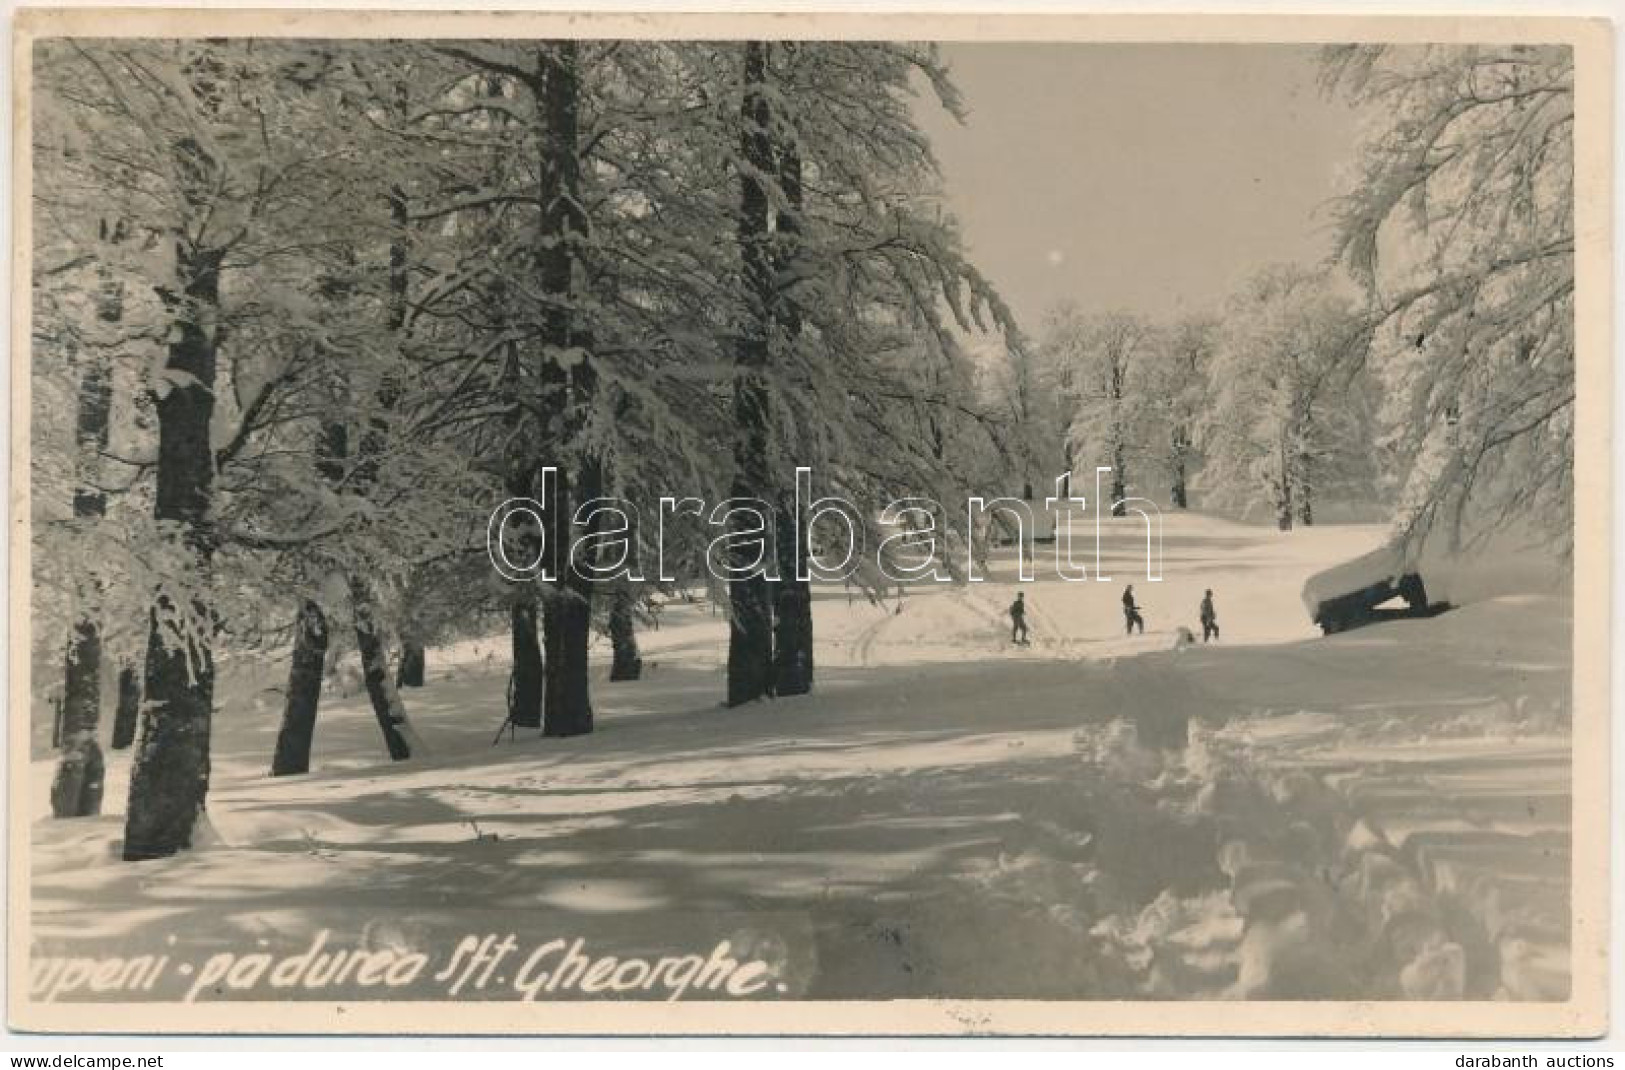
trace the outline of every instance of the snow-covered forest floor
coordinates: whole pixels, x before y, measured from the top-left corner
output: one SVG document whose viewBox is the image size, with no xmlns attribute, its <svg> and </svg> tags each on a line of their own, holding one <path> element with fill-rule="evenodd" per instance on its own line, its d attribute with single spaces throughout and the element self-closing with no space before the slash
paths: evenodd
<svg viewBox="0 0 1625 1070">
<path fill-rule="evenodd" d="M 129 752 L 112 752 L 103 817 L 51 820 L 48 753 L 34 762 L 34 937 L 93 940 L 103 954 L 152 930 L 254 937 L 306 912 L 360 928 L 382 914 L 494 911 L 535 924 L 649 925 L 684 916 L 793 918 L 792 992 L 816 999 L 909 996 L 1020 997 L 1564 998 L 1568 988 L 1570 600 L 1556 589 L 1485 599 L 1429 620 L 1402 620 L 1320 639 L 1297 598 L 1307 575 L 1378 545 L 1378 527 L 1330 525 L 1287 534 L 1184 513 L 1167 517 L 1165 580 L 1147 583 L 1128 520 L 1112 524 L 1107 582 L 1061 583 L 1043 545 L 1036 583 L 1017 585 L 1007 551 L 980 585 L 920 585 L 876 603 L 833 587 L 816 595 L 818 678 L 814 695 L 722 709 L 726 622 L 707 602 L 667 605 L 658 628 L 642 630 L 643 680 L 607 683 L 607 643 L 594 648 L 596 732 L 567 740 L 494 737 L 504 714 L 506 635 L 430 650 L 428 686 L 404 694 L 428 756 L 390 764 L 364 693 L 340 676 L 323 700 L 309 776 L 268 778 L 286 662 L 228 661 L 216 720 L 208 844 L 168 861 L 117 862 Z M 1176 627 L 1200 633 L 1195 606 L 1213 588 L 1224 640 L 1176 651 Z M 1005 610 L 1018 588 L 1027 591 L 1033 645 L 1011 647 Z M 1134 581 L 1148 631 L 1125 639 L 1118 597 Z"/>
</svg>

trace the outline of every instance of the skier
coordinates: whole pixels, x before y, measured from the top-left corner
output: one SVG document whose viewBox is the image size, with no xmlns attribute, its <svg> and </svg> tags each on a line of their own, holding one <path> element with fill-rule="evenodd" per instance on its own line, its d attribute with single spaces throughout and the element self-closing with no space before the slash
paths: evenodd
<svg viewBox="0 0 1625 1070">
<path fill-rule="evenodd" d="M 1200 604 L 1200 619 L 1203 630 L 1203 640 L 1205 644 L 1210 638 L 1217 641 L 1220 633 L 1213 602 L 1211 589 L 1207 589 Z"/>
<path fill-rule="evenodd" d="M 1024 592 L 1018 592 L 1017 598 L 1008 609 L 1012 623 L 1012 642 L 1022 645 L 1028 645 L 1028 630 L 1025 620 L 1025 613 Z"/>
<path fill-rule="evenodd" d="M 1123 594 L 1122 601 L 1124 610 L 1127 634 L 1133 634 L 1134 627 L 1138 624 L 1141 634 L 1144 634 L 1144 621 L 1140 614 L 1133 595 L 1133 584 L 1128 584 Z"/>
</svg>

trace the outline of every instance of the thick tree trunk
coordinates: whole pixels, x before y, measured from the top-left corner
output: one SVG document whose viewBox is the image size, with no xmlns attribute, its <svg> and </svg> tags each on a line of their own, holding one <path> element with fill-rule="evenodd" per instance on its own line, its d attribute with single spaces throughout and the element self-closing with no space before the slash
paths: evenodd
<svg viewBox="0 0 1625 1070">
<path fill-rule="evenodd" d="M 542 725 L 542 714 L 544 679 L 544 665 L 538 625 L 536 601 L 532 594 L 527 591 L 511 605 L 512 655 L 509 701 L 509 714 L 512 725 L 522 728 L 539 729 Z"/>
<path fill-rule="evenodd" d="M 770 584 L 760 575 L 729 581 L 731 621 L 727 681 L 727 706 L 736 706 L 768 696 L 773 665 Z"/>
<path fill-rule="evenodd" d="M 101 694 L 101 639 L 99 623 L 89 612 L 73 625 L 67 649 L 59 728 L 60 757 L 50 796 L 55 817 L 89 816 L 101 813 L 104 763 L 98 740 Z M 105 515 L 105 494 L 97 488 L 94 477 L 109 436 L 111 385 L 107 366 L 97 354 L 89 354 L 79 388 L 76 436 L 81 480 L 74 493 L 73 512 L 76 523 L 91 526 Z M 114 282 L 103 279 L 104 291 L 98 302 L 98 318 L 109 324 L 122 319 L 122 294 Z"/>
<path fill-rule="evenodd" d="M 551 737 L 565 737 L 589 733 L 594 729 L 588 672 L 588 658 L 590 606 L 568 589 L 544 604 L 544 628 L 547 634 L 546 652 L 545 701 L 543 735 Z"/>
<path fill-rule="evenodd" d="M 320 699 L 329 639 L 328 625 L 324 613 L 314 601 L 306 600 L 300 608 L 297 620 L 283 718 L 276 743 L 271 770 L 272 777 L 308 773 L 314 731 Z"/>
<path fill-rule="evenodd" d="M 364 581 L 352 577 L 349 583 L 355 621 L 357 646 L 362 665 L 364 683 L 390 757 L 397 762 L 410 758 L 418 748 L 403 704 L 389 674 L 388 644 L 382 623 L 378 620 L 371 594 Z"/>
<path fill-rule="evenodd" d="M 580 189 L 578 42 L 563 40 L 541 44 L 538 57 L 539 187 L 541 209 L 537 261 L 542 293 L 553 302 L 542 320 L 543 361 L 541 410 L 559 414 L 565 433 L 554 441 L 580 441 L 596 384 L 589 333 L 576 320 L 577 263 L 588 229 Z M 558 472 L 546 503 L 547 547 L 556 582 L 543 607 L 546 674 L 542 731 L 548 736 L 571 736 L 591 732 L 593 725 L 588 662 L 593 591 L 593 582 L 570 567 L 571 521 L 574 505 L 600 496 L 602 479 L 599 459 L 584 450 L 573 473 Z"/>
<path fill-rule="evenodd" d="M 760 178 L 775 171 L 768 128 L 770 116 L 764 89 L 768 44 L 754 41 L 744 44 L 744 94 L 741 109 L 741 155 L 747 167 L 740 172 L 741 194 L 737 233 L 741 253 L 748 315 L 737 345 L 733 410 L 735 420 L 733 497 L 772 500 L 767 460 L 769 437 L 765 374 L 769 352 L 775 296 L 773 263 L 770 255 L 769 200 Z M 731 623 L 728 668 L 727 706 L 738 706 L 769 694 L 773 667 L 772 594 L 768 580 L 758 573 L 729 581 Z M 735 546 L 735 564 L 746 565 L 758 555 L 747 542 Z"/>
<path fill-rule="evenodd" d="M 778 696 L 804 695 L 812 690 L 814 674 L 814 649 L 810 583 L 795 578 L 794 569 L 799 560 L 805 560 L 806 540 L 798 547 L 781 508 L 779 512 L 781 539 L 778 563 L 782 579 L 775 584 L 773 692 Z"/>
<path fill-rule="evenodd" d="M 538 600 L 534 588 L 522 587 L 515 591 L 510 607 L 511 663 L 507 707 L 510 722 L 518 728 L 539 729 L 543 726 L 543 710 L 547 675 L 543 651 L 543 624 L 538 611 Z"/>
<path fill-rule="evenodd" d="M 140 738 L 134 757 L 123 855 L 127 862 L 166 857 L 191 846 L 196 822 L 203 810 L 209 782 L 214 667 L 210 642 L 194 636 L 189 643 L 176 635 L 155 610 L 149 632 Z"/>
<path fill-rule="evenodd" d="M 773 584 L 773 654 L 772 691 L 777 696 L 803 695 L 813 690 L 814 635 L 809 582 L 797 578 L 809 560 L 809 532 L 797 532 L 794 499 L 781 496 L 776 514 L 776 543 L 779 580 Z M 777 172 L 786 207 L 778 216 L 775 275 L 780 281 L 776 304 L 778 333 L 788 347 L 795 345 L 802 331 L 802 316 L 795 290 L 802 229 L 800 215 L 804 200 L 802 163 L 798 145 L 780 145 Z M 932 417 L 933 443 L 940 461 L 943 446 L 941 427 Z"/>
<path fill-rule="evenodd" d="M 642 663 L 635 635 L 634 599 L 631 591 L 623 587 L 616 591 L 609 617 L 609 632 L 613 654 L 610 681 L 631 681 L 640 679 Z"/>
<path fill-rule="evenodd" d="M 271 776 L 298 775 L 308 771 L 315 726 L 319 710 L 330 632 L 325 614 L 315 601 L 306 598 L 301 604 L 294 623 L 294 640 L 282 721 L 273 757 Z M 348 451 L 348 430 L 341 421 L 323 423 L 316 440 L 315 465 L 318 477 L 330 486 L 338 488 L 344 476 L 344 460 Z M 316 566 L 322 567 L 331 563 L 318 559 Z"/>
<path fill-rule="evenodd" d="M 563 579 L 570 567 L 569 540 L 570 536 L 568 478 L 565 472 L 555 472 L 551 483 L 541 495 L 547 562 L 555 582 L 540 592 L 545 671 L 544 692 L 543 727 L 562 728 L 566 722 L 566 689 L 564 645 L 565 623 L 559 605 L 566 597 Z"/>
<path fill-rule="evenodd" d="M 511 650 L 512 654 L 507 706 L 510 723 L 519 728 L 541 729 L 545 681 L 541 631 L 535 586 L 528 584 L 518 584 L 513 589 L 510 610 Z M 522 436 L 510 440 L 510 453 L 505 459 L 507 470 L 505 489 L 510 497 L 528 497 L 533 490 L 528 469 L 534 461 L 534 453 Z M 533 561 L 540 548 L 533 537 L 526 535 L 521 560 Z M 521 410 L 516 410 L 510 420 L 510 427 L 518 427 Z"/>
<path fill-rule="evenodd" d="M 104 782 L 104 762 L 97 738 L 100 697 L 101 640 L 96 623 L 82 619 L 74 630 L 67 657 L 65 688 L 62 700 L 62 733 L 60 758 L 51 789 L 52 812 L 58 818 L 88 816 L 100 814 Z"/>
<path fill-rule="evenodd" d="M 118 691 L 116 711 L 112 734 L 111 745 L 114 750 L 121 750 L 130 747 L 135 740 L 142 696 L 140 675 L 134 667 L 126 666 L 120 670 L 118 678 Z"/>
<path fill-rule="evenodd" d="M 213 652 L 214 611 L 206 595 L 197 599 L 185 615 L 192 623 L 182 631 L 174 621 L 178 608 L 163 594 L 150 617 L 140 738 L 133 761 L 123 854 L 126 861 L 164 857 L 190 847 L 195 826 L 208 790 L 214 673 Z M 170 345 L 166 367 L 172 385 L 156 403 L 159 437 L 154 513 L 159 524 L 174 529 L 193 562 L 186 579 L 203 591 L 211 582 L 214 537 L 211 526 L 214 462 L 210 435 L 216 374 L 220 252 L 181 247 L 176 257 L 182 292 L 176 323 L 178 338 Z M 206 156 L 194 146 L 183 146 L 183 164 L 195 170 L 207 168 Z"/>
<path fill-rule="evenodd" d="M 420 688 L 425 686 L 426 660 L 425 647 L 419 642 L 408 640 L 402 642 L 402 650 L 397 675 L 397 687 L 409 687 Z"/>
<path fill-rule="evenodd" d="M 568 547 L 560 551 L 565 563 L 556 593 L 544 603 L 544 623 L 546 643 L 546 672 L 543 735 L 551 737 L 564 737 L 590 733 L 594 726 L 590 693 L 589 656 L 594 581 L 569 566 Z M 601 479 L 597 464 L 590 459 L 583 464 L 574 500 L 589 501 L 601 495 Z M 572 500 L 561 479 L 559 509 Z"/>
</svg>

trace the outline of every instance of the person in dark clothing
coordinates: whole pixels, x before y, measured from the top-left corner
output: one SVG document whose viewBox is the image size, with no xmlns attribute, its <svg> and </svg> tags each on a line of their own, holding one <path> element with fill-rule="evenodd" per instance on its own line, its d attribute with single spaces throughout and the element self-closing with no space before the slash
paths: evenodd
<svg viewBox="0 0 1625 1070">
<path fill-rule="evenodd" d="M 1126 587 L 1122 597 L 1127 634 L 1132 634 L 1137 624 L 1142 635 L 1144 632 L 1144 621 L 1140 614 L 1134 598 L 1132 583 Z"/>
<path fill-rule="evenodd" d="M 1219 628 L 1216 618 L 1211 589 L 1207 589 L 1200 604 L 1200 618 L 1203 630 L 1203 640 L 1205 644 L 1210 638 L 1215 640 L 1219 639 Z"/>
<path fill-rule="evenodd" d="M 1018 592 L 1017 598 L 1008 609 L 1012 623 L 1012 642 L 1025 645 L 1028 641 L 1028 630 L 1025 620 L 1025 611 L 1024 592 Z"/>
</svg>

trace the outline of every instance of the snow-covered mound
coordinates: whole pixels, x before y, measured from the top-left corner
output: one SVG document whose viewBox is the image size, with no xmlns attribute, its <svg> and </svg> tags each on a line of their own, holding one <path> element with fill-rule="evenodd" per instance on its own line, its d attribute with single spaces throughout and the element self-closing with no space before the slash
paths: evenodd
<svg viewBox="0 0 1625 1070">
<path fill-rule="evenodd" d="M 1311 576 L 1302 587 L 1302 599 L 1305 610 L 1313 620 L 1325 604 L 1363 590 L 1397 585 L 1408 569 L 1402 550 L 1396 546 L 1386 544 L 1351 560 L 1340 563 Z"/>
<path fill-rule="evenodd" d="M 1562 553 L 1533 535 L 1507 530 L 1474 541 L 1471 546 L 1452 548 L 1444 538 L 1436 538 L 1409 549 L 1399 542 L 1387 542 L 1368 552 L 1315 573 L 1303 584 L 1302 601 L 1312 618 L 1323 605 L 1355 592 L 1386 585 L 1397 588 L 1406 574 L 1420 575 L 1430 602 L 1458 606 L 1502 596 L 1566 588 L 1570 578 L 1569 563 Z"/>
</svg>

